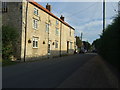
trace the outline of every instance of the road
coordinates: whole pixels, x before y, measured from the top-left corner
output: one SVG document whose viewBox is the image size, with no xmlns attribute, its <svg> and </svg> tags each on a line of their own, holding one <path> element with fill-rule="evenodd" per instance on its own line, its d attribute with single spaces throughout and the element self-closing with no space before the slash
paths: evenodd
<svg viewBox="0 0 120 90">
<path fill-rule="evenodd" d="M 45 60 L 42 60 L 34 62 L 30 62 L 18 64 L 12 66 L 8 66 L 3 68 L 3 84 L 2 82 L 3 88 L 87 88 L 118 88 L 118 83 L 117 78 L 112 71 L 110 71 L 108 67 L 105 64 L 104 66 L 104 62 L 99 59 L 98 61 L 98 55 L 96 54 L 78 54 L 76 55 L 69 56 L 57 58 Z"/>
</svg>

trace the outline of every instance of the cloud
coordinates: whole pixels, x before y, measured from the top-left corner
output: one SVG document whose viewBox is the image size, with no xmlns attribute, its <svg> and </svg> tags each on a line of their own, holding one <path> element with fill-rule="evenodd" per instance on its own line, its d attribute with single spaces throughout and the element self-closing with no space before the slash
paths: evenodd
<svg viewBox="0 0 120 90">
<path fill-rule="evenodd" d="M 82 31 L 83 33 L 83 40 L 89 40 L 87 41 L 91 42 L 96 39 L 100 37 L 99 36 L 102 32 L 102 4 L 101 2 L 97 3 L 99 2 L 94 3 L 96 2 L 81 2 L 79 3 L 74 1 L 74 4 L 73 2 L 71 3 L 67 2 L 67 3 L 62 2 L 60 3 L 53 2 L 53 3 L 51 2 L 49 3 L 53 5 L 52 9 L 52 13 L 59 17 L 61 16 L 61 13 L 65 18 L 65 22 L 66 22 L 70 25 L 75 28 L 75 35 L 80 36 Z M 115 11 L 113 9 L 112 4 L 116 5 L 114 8 L 118 8 L 117 7 L 117 3 L 109 2 L 110 3 L 106 3 L 106 26 L 111 23 L 113 18 L 110 17 L 116 16 L 115 15 Z M 93 5 L 93 6 L 87 9 L 86 8 L 90 6 L 92 5 Z M 45 7 L 46 3 L 45 4 L 42 3 Z"/>
<path fill-rule="evenodd" d="M 87 40 L 91 43 L 94 42 L 92 41 L 96 39 L 94 38 L 99 38 L 99 36 L 102 32 L 102 18 L 101 20 L 91 21 L 85 24 L 78 26 L 77 25 L 73 27 L 76 27 L 77 30 L 76 31 L 77 34 L 75 34 L 80 36 L 81 31 L 83 34 L 83 40 Z M 106 25 L 110 24 L 112 21 L 112 19 L 107 19 L 106 21 Z M 78 33 L 79 33 L 79 34 L 78 35 Z"/>
</svg>

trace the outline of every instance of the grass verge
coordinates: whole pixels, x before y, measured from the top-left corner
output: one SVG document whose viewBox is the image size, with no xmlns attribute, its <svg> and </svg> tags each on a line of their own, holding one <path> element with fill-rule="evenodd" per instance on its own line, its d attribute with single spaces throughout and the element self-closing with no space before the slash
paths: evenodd
<svg viewBox="0 0 120 90">
<path fill-rule="evenodd" d="M 2 60 L 2 67 L 7 66 L 14 65 L 20 62 L 17 62 L 9 60 Z"/>
</svg>

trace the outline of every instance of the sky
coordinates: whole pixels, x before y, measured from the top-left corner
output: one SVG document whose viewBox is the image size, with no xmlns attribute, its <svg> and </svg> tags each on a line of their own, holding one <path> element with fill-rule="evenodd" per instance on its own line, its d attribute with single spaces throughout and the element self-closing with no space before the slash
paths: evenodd
<svg viewBox="0 0 120 90">
<path fill-rule="evenodd" d="M 103 6 L 102 2 L 38 2 L 38 3 L 44 7 L 48 3 L 51 5 L 52 5 L 52 13 L 57 16 L 60 17 L 62 14 L 65 18 L 65 22 L 66 22 L 70 25 L 75 28 L 75 36 L 80 36 L 82 32 L 83 34 L 83 41 L 87 41 L 91 43 L 98 38 L 99 38 L 99 37 L 102 32 L 102 4 Z M 118 3 L 116 2 L 106 2 L 106 26 L 112 23 L 112 21 L 117 14 L 118 8 Z"/>
</svg>

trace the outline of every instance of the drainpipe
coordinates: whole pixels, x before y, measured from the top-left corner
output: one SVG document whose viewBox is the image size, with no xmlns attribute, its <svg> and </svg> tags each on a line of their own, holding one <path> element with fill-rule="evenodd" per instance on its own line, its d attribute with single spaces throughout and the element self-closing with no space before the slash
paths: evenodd
<svg viewBox="0 0 120 90">
<path fill-rule="evenodd" d="M 61 56 L 61 36 L 62 32 L 61 34 L 62 30 L 62 23 L 61 21 L 60 30 L 60 58 Z"/>
<path fill-rule="evenodd" d="M 28 8 L 28 0 L 27 3 L 26 10 L 26 14 L 25 18 L 26 16 L 25 21 L 25 38 L 24 51 L 24 63 L 26 60 L 26 43 L 27 31 L 27 16 L 28 12 L 27 14 Z"/>
<path fill-rule="evenodd" d="M 50 17 L 48 13 L 48 49 L 50 54 L 50 52 L 49 41 L 49 25 Z M 48 55 L 48 60 L 49 58 L 49 53 Z"/>
</svg>

